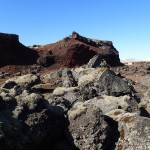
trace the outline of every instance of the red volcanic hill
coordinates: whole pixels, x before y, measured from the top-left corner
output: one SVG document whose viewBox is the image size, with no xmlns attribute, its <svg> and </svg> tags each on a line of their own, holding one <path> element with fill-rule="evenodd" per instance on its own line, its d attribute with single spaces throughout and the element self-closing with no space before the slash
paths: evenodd
<svg viewBox="0 0 150 150">
<path fill-rule="evenodd" d="M 86 64 L 94 55 L 99 54 L 100 54 L 103 59 L 105 59 L 108 64 L 113 67 L 115 66 L 119 66 L 121 65 L 119 57 L 119 53 L 113 45 L 111 41 L 109 41 L 97 40 L 84 37 L 75 32 L 73 32 L 70 36 L 63 39 L 55 43 L 45 45 L 41 46 L 34 45 L 34 46 L 27 47 L 20 43 L 18 35 L 12 34 L 8 34 L 0 33 L 0 71 L 9 72 L 13 72 L 13 73 L 24 70 L 31 68 L 34 66 L 35 67 L 40 65 L 41 71 L 41 73 L 45 73 L 42 71 L 49 71 L 63 67 L 69 67 L 80 66 Z M 8 71 L 7 69 L 6 71 L 6 66 L 11 66 Z M 44 67 L 48 68 L 46 69 L 42 68 Z M 23 68 L 24 65 L 26 69 Z"/>
<path fill-rule="evenodd" d="M 30 49 L 19 42 L 19 38 L 18 35 L 12 34 L 10 34 L 0 33 L 0 67 L 2 67 L 8 65 L 30 65 L 36 63 L 36 61 L 38 57 L 38 55 L 37 51 L 33 50 Z"/>
<path fill-rule="evenodd" d="M 52 66 L 49 68 L 53 68 L 53 66 L 57 67 L 59 68 L 64 66 L 67 67 L 73 67 L 78 65 L 79 66 L 87 63 L 94 55 L 99 54 L 103 57 L 110 66 L 117 66 L 121 65 L 119 57 L 119 54 L 115 47 L 113 45 L 111 41 L 105 41 L 92 39 L 81 36 L 78 33 L 74 32 L 68 37 L 64 38 L 64 39 L 52 44 L 50 44 L 38 47 L 38 51 L 46 55 L 50 53 L 50 54 L 54 56 L 54 64 L 49 64 Z"/>
</svg>

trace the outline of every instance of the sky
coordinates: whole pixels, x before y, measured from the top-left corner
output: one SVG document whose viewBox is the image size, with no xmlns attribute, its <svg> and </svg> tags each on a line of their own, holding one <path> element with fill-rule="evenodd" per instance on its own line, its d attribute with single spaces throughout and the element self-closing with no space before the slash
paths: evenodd
<svg viewBox="0 0 150 150">
<path fill-rule="evenodd" d="M 112 41 L 114 45 L 119 52 L 120 58 L 121 60 L 132 59 L 136 59 L 143 60 L 147 59 L 150 60 L 150 0 L 3 0 L 5 1 L 0 0 L 0 32 L 7 33 L 13 33 L 19 35 L 20 42 L 27 46 L 35 44 L 40 44 L 40 45 L 52 43 L 57 41 L 69 35 L 74 31 L 78 32 L 80 35 L 91 38 L 103 40 L 107 40 Z"/>
</svg>

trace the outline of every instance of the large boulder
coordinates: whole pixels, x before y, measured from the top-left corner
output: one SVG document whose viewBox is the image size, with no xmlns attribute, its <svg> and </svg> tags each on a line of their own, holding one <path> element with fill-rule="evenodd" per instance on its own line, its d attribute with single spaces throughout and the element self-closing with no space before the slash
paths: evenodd
<svg viewBox="0 0 150 150">
<path fill-rule="evenodd" d="M 114 120 L 118 122 L 118 129 L 120 133 L 120 136 L 118 142 L 117 141 L 115 150 L 124 150 L 141 149 L 147 150 L 145 149 L 150 149 L 150 129 L 150 119 L 145 117 L 138 116 L 137 114 L 132 113 L 128 113 L 124 111 L 119 109 L 120 110 L 113 110 L 106 114 L 106 115 L 110 117 Z"/>
<path fill-rule="evenodd" d="M 119 96 L 121 95 L 132 94 L 132 93 L 134 90 L 132 86 L 125 80 L 118 76 L 112 71 L 108 69 L 108 70 L 105 71 L 100 77 L 97 81 L 98 84 L 97 85 L 100 91 L 106 94 L 107 95 Z"/>
<path fill-rule="evenodd" d="M 69 131 L 72 137 L 68 136 L 68 140 L 71 140 L 73 137 L 73 141 L 77 148 L 84 150 L 88 150 L 86 149 L 93 150 L 97 150 L 102 149 L 104 150 L 111 149 L 109 150 L 113 149 L 115 141 L 117 141 L 117 135 L 116 133 L 112 131 L 112 129 L 105 120 L 103 115 L 100 109 L 96 104 L 92 103 L 92 101 L 84 102 L 85 103 L 80 102 L 76 103 L 71 109 L 68 113 L 69 123 Z"/>
<path fill-rule="evenodd" d="M 129 94 L 131 95 L 134 91 L 133 87 L 125 80 L 118 76 L 112 71 L 106 68 L 102 68 L 95 70 L 90 72 L 90 73 L 82 75 L 78 80 L 78 84 L 81 90 L 84 91 L 90 91 L 90 89 L 92 89 L 99 95 L 103 94 L 104 95 L 116 96 L 120 96 L 124 95 Z"/>
</svg>

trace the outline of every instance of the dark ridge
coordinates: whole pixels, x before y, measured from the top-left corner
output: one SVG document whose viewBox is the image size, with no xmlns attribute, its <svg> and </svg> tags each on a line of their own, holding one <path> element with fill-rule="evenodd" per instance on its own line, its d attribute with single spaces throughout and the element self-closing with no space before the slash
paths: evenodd
<svg viewBox="0 0 150 150">
<path fill-rule="evenodd" d="M 0 33 L 0 67 L 2 67 L 8 65 L 31 65 L 35 63 L 38 57 L 38 55 L 37 51 L 31 49 L 25 46 L 19 42 L 19 36 L 14 34 L 8 34 Z"/>
</svg>

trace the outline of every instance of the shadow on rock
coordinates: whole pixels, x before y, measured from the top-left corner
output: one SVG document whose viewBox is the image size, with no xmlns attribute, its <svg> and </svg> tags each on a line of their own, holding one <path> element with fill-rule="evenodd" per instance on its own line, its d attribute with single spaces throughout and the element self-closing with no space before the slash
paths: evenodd
<svg viewBox="0 0 150 150">
<path fill-rule="evenodd" d="M 150 114 L 148 113 L 144 107 L 140 107 L 140 114 L 141 116 L 150 118 Z"/>
<path fill-rule="evenodd" d="M 120 136 L 120 132 L 118 130 L 118 122 L 114 120 L 110 117 L 109 116 L 105 116 L 105 118 L 104 116 L 106 123 L 107 121 L 108 127 L 107 133 L 109 136 L 108 135 L 103 145 L 103 148 L 101 149 L 106 150 L 114 150 L 116 146 L 116 142 L 117 143 Z"/>
</svg>

